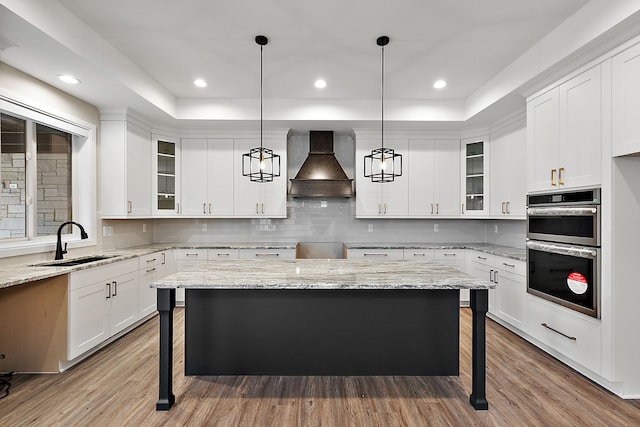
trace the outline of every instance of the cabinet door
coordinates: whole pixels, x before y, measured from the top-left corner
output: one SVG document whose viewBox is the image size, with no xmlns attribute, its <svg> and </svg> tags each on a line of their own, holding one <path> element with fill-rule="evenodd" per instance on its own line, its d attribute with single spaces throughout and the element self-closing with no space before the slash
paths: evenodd
<svg viewBox="0 0 640 427">
<path fill-rule="evenodd" d="M 615 56 L 612 61 L 612 156 L 619 156 L 640 153 L 640 120 L 638 120 L 638 111 L 640 111 L 640 43 Z"/>
<path fill-rule="evenodd" d="M 528 191 L 539 191 L 552 189 L 557 187 L 552 185 L 552 171 L 555 170 L 553 182 L 557 184 L 559 129 L 559 101 L 558 88 L 555 88 L 528 102 L 527 107 L 527 181 Z"/>
<path fill-rule="evenodd" d="M 600 185 L 601 181 L 602 145 L 601 119 L 602 115 L 601 102 L 601 66 L 596 66 L 573 78 L 559 87 L 560 134 L 560 144 L 559 161 L 557 165 L 558 171 L 558 187 L 579 187 Z"/>
<path fill-rule="evenodd" d="M 469 256 L 468 263 L 468 274 L 479 279 L 491 282 L 493 282 L 495 269 L 493 265 L 494 263 L 494 258 L 490 255 L 472 251 L 468 251 L 467 255 Z M 489 289 L 489 313 L 496 314 L 497 308 L 496 304 L 497 296 L 497 289 Z"/>
<path fill-rule="evenodd" d="M 203 216 L 207 214 L 208 192 L 207 179 L 208 149 L 208 144 L 206 139 L 183 139 L 182 144 L 182 215 Z"/>
<path fill-rule="evenodd" d="M 431 140 L 409 140 L 409 150 L 407 162 L 408 169 L 409 205 L 409 215 L 418 217 L 423 216 L 430 216 L 436 214 L 436 197 L 434 190 L 436 185 L 434 181 L 435 176 L 434 167 L 436 162 L 435 141 Z M 456 155 L 456 164 L 458 157 L 457 152 Z M 456 199 L 456 206 L 458 202 Z"/>
<path fill-rule="evenodd" d="M 94 347 L 110 337 L 109 326 L 109 320 L 108 301 L 107 297 L 108 291 L 107 281 L 96 283 L 76 290 L 72 290 L 69 294 L 69 317 L 68 321 L 69 327 L 68 351 L 67 358 L 71 360 Z"/>
<path fill-rule="evenodd" d="M 460 185 L 460 142 L 457 140 L 437 140 L 434 147 L 435 151 L 434 176 L 434 200 L 436 204 L 436 211 L 437 215 L 455 216 L 460 215 L 460 197 L 459 193 Z"/>
<path fill-rule="evenodd" d="M 490 175 L 490 215 L 496 217 L 525 216 L 526 194 L 526 176 L 525 172 L 526 166 L 525 162 L 526 148 L 526 127 L 498 135 L 491 140 Z"/>
<path fill-rule="evenodd" d="M 138 274 L 139 288 L 139 304 L 138 317 L 143 318 L 150 314 L 155 313 L 157 309 L 157 289 L 149 287 L 152 282 L 167 275 L 163 262 L 166 258 L 166 255 L 163 251 L 145 256 L 139 257 L 139 270 Z"/>
<path fill-rule="evenodd" d="M 111 285 L 111 292 L 109 300 L 110 308 L 110 329 L 111 335 L 118 333 L 138 320 L 139 293 L 138 276 L 138 272 L 132 272 L 115 278 L 110 281 Z"/>
<path fill-rule="evenodd" d="M 236 177 L 234 175 L 234 147 L 232 139 L 208 139 L 207 162 L 207 169 L 208 175 L 202 174 L 203 177 L 207 175 L 207 186 L 208 190 L 207 205 L 207 214 L 215 216 L 232 216 L 234 208 L 234 187 L 233 182 Z"/>
<path fill-rule="evenodd" d="M 175 216 L 180 214 L 180 182 L 181 174 L 180 170 L 181 162 L 181 148 L 180 141 L 176 138 L 155 135 L 153 139 L 154 160 L 152 165 L 154 178 L 152 183 L 154 196 L 153 205 L 153 216 Z"/>
<path fill-rule="evenodd" d="M 461 168 L 462 172 L 461 199 L 461 214 L 468 216 L 485 216 L 489 211 L 488 198 L 486 193 L 488 189 L 488 158 L 489 138 L 485 136 L 478 138 L 470 138 L 461 141 Z"/>
<path fill-rule="evenodd" d="M 234 177 L 235 196 L 234 201 L 234 214 L 238 216 L 251 217 L 286 217 L 286 198 L 287 194 L 286 167 L 286 141 L 281 141 L 270 139 L 263 140 L 263 145 L 273 150 L 275 154 L 280 155 L 281 166 L 280 177 L 275 177 L 272 182 L 263 183 L 250 181 L 248 177 L 242 176 L 242 156 L 251 149 L 260 146 L 260 139 L 235 139 L 234 144 L 234 162 L 235 166 Z"/>
<path fill-rule="evenodd" d="M 135 125 L 128 123 L 127 128 L 126 153 L 126 161 L 127 215 L 130 216 L 147 216 L 151 215 L 151 161 L 152 157 L 151 138 L 151 133 Z"/>
<path fill-rule="evenodd" d="M 408 198 L 409 200 L 408 177 L 409 172 L 407 166 L 403 165 L 402 175 L 395 178 L 393 182 L 383 183 L 376 183 L 381 186 L 382 194 L 382 211 L 385 216 L 402 216 L 406 217 L 408 214 Z M 385 147 L 393 148 L 397 154 L 401 154 L 404 161 L 406 161 L 408 153 L 408 140 L 398 139 L 385 140 Z"/>
<path fill-rule="evenodd" d="M 498 316 L 519 329 L 523 329 L 524 325 L 526 289 L 526 279 L 525 277 L 503 269 L 496 269 L 494 276 L 494 280 L 497 284 L 497 296 Z"/>
</svg>

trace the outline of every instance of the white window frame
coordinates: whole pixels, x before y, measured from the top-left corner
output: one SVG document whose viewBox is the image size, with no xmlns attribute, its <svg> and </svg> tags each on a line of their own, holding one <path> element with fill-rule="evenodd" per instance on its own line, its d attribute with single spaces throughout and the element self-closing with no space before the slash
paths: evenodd
<svg viewBox="0 0 640 427">
<path fill-rule="evenodd" d="M 0 241 L 0 258 L 44 252 L 55 251 L 56 236 L 37 236 L 36 216 L 37 212 L 35 171 L 36 167 L 35 122 L 72 134 L 72 204 L 73 220 L 83 225 L 90 238 L 82 240 L 78 227 L 72 227 L 72 233 L 63 235 L 63 240 L 71 248 L 93 246 L 97 244 L 96 171 L 96 125 L 80 120 L 61 117 L 35 108 L 0 95 L 0 109 L 3 113 L 27 120 L 27 137 L 26 146 L 27 156 L 25 173 L 27 174 L 26 203 L 26 217 L 27 225 L 25 238 Z"/>
</svg>

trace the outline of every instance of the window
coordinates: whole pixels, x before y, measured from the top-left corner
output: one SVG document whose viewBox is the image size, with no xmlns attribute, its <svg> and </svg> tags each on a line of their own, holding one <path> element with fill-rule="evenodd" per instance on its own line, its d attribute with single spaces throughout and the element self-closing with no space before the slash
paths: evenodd
<svg viewBox="0 0 640 427">
<path fill-rule="evenodd" d="M 70 242 L 70 247 L 95 244 L 95 153 L 95 126 L 88 124 L 77 124 L 23 106 L 10 103 L 0 98 L 0 257 L 53 250 L 59 226 L 68 221 L 81 222 L 91 239 L 81 241 L 77 227 L 66 226 L 62 231 L 65 242 Z"/>
</svg>

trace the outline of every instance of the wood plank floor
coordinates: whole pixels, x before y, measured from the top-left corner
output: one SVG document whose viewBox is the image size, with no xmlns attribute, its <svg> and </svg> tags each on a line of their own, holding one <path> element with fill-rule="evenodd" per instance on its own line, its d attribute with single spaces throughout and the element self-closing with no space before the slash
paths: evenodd
<svg viewBox="0 0 640 427">
<path fill-rule="evenodd" d="M 462 309 L 460 377 L 304 377 L 256 376 L 184 377 L 183 372 L 183 333 L 184 311 L 176 308 L 174 390 L 178 400 L 170 412 L 156 412 L 158 357 L 158 317 L 154 318 L 77 366 L 59 375 L 17 375 L 12 379 L 11 394 L 0 401 L 0 426 L 44 425 L 84 426 L 197 425 L 218 426 L 561 426 L 640 426 L 640 401 L 620 399 L 596 385 L 492 321 L 487 324 L 487 395 L 490 406 L 489 411 L 474 411 L 467 401 L 471 386 L 470 371 L 470 309 Z"/>
</svg>

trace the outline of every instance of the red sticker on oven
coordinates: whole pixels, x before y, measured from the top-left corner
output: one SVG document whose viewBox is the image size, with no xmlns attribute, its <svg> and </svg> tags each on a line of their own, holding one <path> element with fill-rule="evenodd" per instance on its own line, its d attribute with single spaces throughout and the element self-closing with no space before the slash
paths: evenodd
<svg viewBox="0 0 640 427">
<path fill-rule="evenodd" d="M 578 295 L 583 294 L 587 291 L 588 287 L 588 283 L 586 278 L 581 274 L 577 272 L 571 272 L 567 278 L 567 283 L 571 291 Z"/>
</svg>

